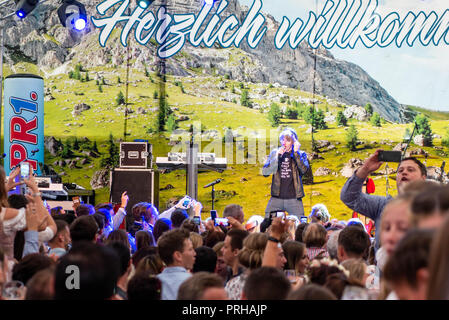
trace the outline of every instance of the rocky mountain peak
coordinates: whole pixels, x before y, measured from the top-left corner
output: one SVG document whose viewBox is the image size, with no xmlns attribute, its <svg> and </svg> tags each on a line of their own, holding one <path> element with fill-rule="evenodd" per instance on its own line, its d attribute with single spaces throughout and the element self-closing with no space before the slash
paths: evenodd
<svg viewBox="0 0 449 320">
<path fill-rule="evenodd" d="M 186 44 L 184 51 L 187 55 L 179 54 L 167 60 L 167 69 L 169 73 L 180 76 L 194 75 L 188 72 L 189 67 L 204 67 L 209 70 L 214 69 L 218 75 L 229 75 L 235 80 L 257 83 L 276 83 L 310 92 L 314 90 L 316 94 L 337 100 L 345 104 L 363 106 L 367 103 L 371 103 L 373 109 L 386 119 L 395 122 L 404 122 L 405 109 L 376 81 L 372 78 L 360 67 L 350 62 L 335 59 L 329 51 L 324 49 L 313 50 L 304 42 L 295 51 L 286 45 L 281 51 L 274 47 L 274 37 L 279 24 L 270 14 L 264 13 L 268 30 L 265 36 L 256 49 L 251 49 L 244 40 L 239 49 L 243 51 L 240 61 L 230 63 L 231 54 L 230 49 L 212 48 L 194 48 Z M 7 28 L 5 42 L 7 48 L 6 61 L 13 65 L 18 56 L 30 60 L 47 72 L 51 72 L 75 57 L 88 66 L 95 66 L 108 64 L 121 65 L 126 51 L 116 37 L 111 36 L 105 48 L 101 48 L 98 42 L 98 31 L 92 25 L 83 36 L 76 36 L 60 25 L 56 12 L 60 3 L 55 0 L 48 0 L 40 5 L 26 18 Z M 130 47 L 132 56 L 136 58 L 135 67 L 141 67 L 143 62 L 150 67 L 156 63 L 155 47 L 149 44 L 145 47 L 133 42 Z M 199 0 L 165 0 L 169 13 L 197 13 L 201 9 Z M 227 0 L 229 4 L 221 16 L 225 17 L 234 14 L 242 22 L 249 8 L 240 6 L 238 0 Z M 83 0 L 89 14 L 97 16 L 96 7 L 100 2 L 96 0 Z M 155 0 L 151 6 L 155 8 L 161 4 L 161 0 Z"/>
</svg>

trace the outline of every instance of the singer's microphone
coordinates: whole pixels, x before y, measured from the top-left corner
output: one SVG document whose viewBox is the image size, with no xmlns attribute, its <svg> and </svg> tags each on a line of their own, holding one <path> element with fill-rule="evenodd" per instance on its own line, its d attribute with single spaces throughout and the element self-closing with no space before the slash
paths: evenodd
<svg viewBox="0 0 449 320">
<path fill-rule="evenodd" d="M 204 188 L 206 188 L 212 186 L 221 182 L 222 180 L 223 179 L 218 179 L 204 186 Z"/>
<path fill-rule="evenodd" d="M 1 159 L 4 159 L 7 155 L 8 154 L 4 153 L 1 155 Z"/>
</svg>

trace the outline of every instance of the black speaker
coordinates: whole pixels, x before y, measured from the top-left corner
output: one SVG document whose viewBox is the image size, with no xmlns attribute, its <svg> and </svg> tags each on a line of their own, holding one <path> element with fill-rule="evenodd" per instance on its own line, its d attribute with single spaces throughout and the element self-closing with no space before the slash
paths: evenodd
<svg viewBox="0 0 449 320">
<path fill-rule="evenodd" d="M 151 169 L 123 169 L 117 168 L 110 172 L 110 202 L 115 203 L 121 203 L 121 195 L 126 190 L 129 197 L 129 201 L 126 208 L 127 216 L 127 222 L 131 216 L 131 209 L 136 203 L 143 202 L 148 202 L 159 208 L 159 172 Z"/>
</svg>

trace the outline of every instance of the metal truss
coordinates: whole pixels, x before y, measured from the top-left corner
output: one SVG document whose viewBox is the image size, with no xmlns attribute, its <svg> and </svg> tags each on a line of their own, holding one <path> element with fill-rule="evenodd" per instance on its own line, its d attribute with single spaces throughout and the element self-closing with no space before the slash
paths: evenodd
<svg viewBox="0 0 449 320">
<path fill-rule="evenodd" d="M 2 21 L 14 15 L 15 14 L 16 2 L 13 0 L 2 0 L 4 1 L 0 1 L 0 21 Z"/>
</svg>

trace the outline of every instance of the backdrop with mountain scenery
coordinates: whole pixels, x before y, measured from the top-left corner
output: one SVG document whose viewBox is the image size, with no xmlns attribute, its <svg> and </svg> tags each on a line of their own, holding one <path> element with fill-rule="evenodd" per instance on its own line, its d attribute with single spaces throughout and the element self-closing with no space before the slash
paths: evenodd
<svg viewBox="0 0 449 320">
<path fill-rule="evenodd" d="M 216 209 L 221 213 L 226 204 L 235 203 L 242 205 L 246 216 L 263 213 L 270 196 L 271 179 L 260 175 L 264 160 L 250 148 L 251 140 L 262 141 L 267 155 L 270 148 L 269 134 L 276 137 L 281 129 L 288 126 L 296 129 L 302 147 L 309 155 L 313 176 L 308 179 L 303 200 L 306 213 L 316 203 L 325 203 L 333 217 L 348 218 L 352 213 L 339 199 L 341 187 L 363 160 L 379 148 L 386 150 L 403 150 L 416 122 L 418 127 L 406 154 L 416 155 L 430 167 L 429 175 L 445 181 L 449 178 L 441 167 L 449 151 L 448 46 L 444 43 L 424 45 L 418 41 L 411 45 L 367 48 L 360 42 L 353 48 L 314 49 L 304 40 L 295 50 L 286 45 L 280 50 L 275 47 L 274 40 L 284 16 L 293 21 L 298 17 L 306 21 L 310 11 L 319 12 L 327 1 L 265 0 L 261 11 L 265 18 L 266 34 L 254 49 L 244 40 L 239 47 L 232 46 L 225 48 L 219 45 L 194 47 L 187 42 L 180 52 L 166 60 L 166 104 L 160 107 L 160 73 L 158 67 L 157 43 L 153 38 L 145 45 L 139 44 L 131 33 L 126 48 L 119 42 L 124 23 L 116 25 L 104 47 L 99 44 L 99 30 L 89 21 L 87 32 L 75 35 L 61 25 L 57 16 L 58 0 L 43 1 L 27 18 L 7 26 L 5 34 L 4 76 L 16 73 L 33 73 L 44 77 L 45 87 L 45 164 L 62 176 L 63 182 L 75 182 L 87 189 L 96 189 L 96 202 L 106 201 L 109 196 L 109 167 L 117 164 L 119 139 L 124 139 L 125 108 L 127 112 L 126 140 L 147 139 L 153 146 L 153 157 L 166 156 L 171 150 L 179 149 L 179 135 L 197 125 L 203 152 L 209 152 L 214 141 L 223 147 L 212 149 L 224 156 L 224 140 L 232 134 L 233 159 L 228 159 L 228 168 L 223 173 L 203 172 L 199 174 L 199 201 L 203 203 L 205 212 L 211 209 L 210 189 L 200 187 L 218 178 L 224 179 L 216 188 Z M 377 1 L 377 13 L 382 17 L 393 11 L 403 17 L 408 11 L 443 14 L 449 6 L 442 0 Z M 171 199 L 185 195 L 185 171 L 178 170 L 160 175 L 160 210 L 164 210 Z M 388 167 L 382 166 L 373 177 L 377 195 L 396 194 L 394 177 L 396 166 L 390 163 Z M 202 9 L 202 0 L 167 0 L 167 11 L 180 14 L 197 13 Z M 228 5 L 222 17 L 234 15 L 241 21 L 249 12 L 253 0 L 228 0 Z M 89 16 L 100 17 L 96 9 L 99 0 L 83 0 Z M 157 0 L 147 9 L 155 12 L 161 3 Z M 238 154 L 244 154 L 245 163 L 237 163 Z"/>
</svg>

